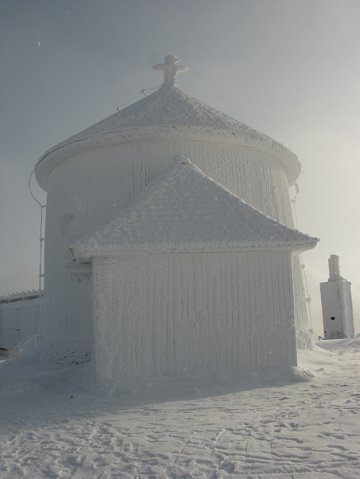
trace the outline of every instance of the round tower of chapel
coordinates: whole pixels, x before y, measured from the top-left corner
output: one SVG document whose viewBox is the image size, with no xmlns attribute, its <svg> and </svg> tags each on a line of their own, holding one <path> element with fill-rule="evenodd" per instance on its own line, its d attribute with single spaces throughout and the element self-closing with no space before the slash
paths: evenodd
<svg viewBox="0 0 360 479">
<path fill-rule="evenodd" d="M 124 109 L 106 118 L 48 150 L 37 163 L 35 172 L 38 184 L 48 192 L 46 224 L 45 259 L 45 333 L 48 360 L 55 362 L 71 363 L 88 360 L 91 347 L 91 323 L 92 305 L 90 272 L 70 274 L 68 266 L 71 261 L 70 243 L 114 219 L 153 179 L 166 170 L 178 155 L 188 158 L 208 176 L 239 197 L 277 221 L 294 228 L 289 188 L 296 180 L 300 172 L 300 163 L 294 154 L 278 142 L 190 96 L 176 86 L 177 74 L 186 71 L 187 67 L 179 65 L 176 57 L 168 55 L 163 64 L 153 67 L 164 72 L 164 82 L 158 90 Z M 299 338 L 308 338 L 310 328 L 298 256 L 293 259 L 296 324 Z"/>
</svg>

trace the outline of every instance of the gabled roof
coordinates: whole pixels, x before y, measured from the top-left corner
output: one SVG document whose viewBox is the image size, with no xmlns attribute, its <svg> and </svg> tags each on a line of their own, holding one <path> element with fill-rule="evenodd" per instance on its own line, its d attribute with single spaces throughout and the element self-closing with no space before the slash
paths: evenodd
<svg viewBox="0 0 360 479">
<path fill-rule="evenodd" d="M 178 160 L 165 173 L 153 181 L 117 219 L 88 237 L 78 241 L 71 246 L 77 257 L 88 257 L 106 255 L 115 255 L 122 251 L 166 252 L 173 251 L 205 251 L 238 250 L 250 248 L 265 248 L 309 249 L 316 245 L 317 239 L 291 229 L 273 220 L 249 205 L 208 177 L 188 160 Z"/>
</svg>

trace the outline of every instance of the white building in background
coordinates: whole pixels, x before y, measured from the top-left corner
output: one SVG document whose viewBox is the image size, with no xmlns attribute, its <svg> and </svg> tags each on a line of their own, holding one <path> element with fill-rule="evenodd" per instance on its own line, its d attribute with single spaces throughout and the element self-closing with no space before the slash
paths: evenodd
<svg viewBox="0 0 360 479">
<path fill-rule="evenodd" d="M 337 255 L 331 255 L 328 261 L 329 265 L 329 280 L 320 284 L 322 307 L 323 314 L 324 336 L 325 339 L 331 339 L 354 338 L 354 327 L 353 310 L 351 292 L 351 283 L 345 279 L 340 275 L 339 258 Z"/>
<path fill-rule="evenodd" d="M 39 337 L 42 299 L 42 291 L 38 290 L 29 291 L 14 293 L 6 296 L 0 297 L 0 354 L 8 357 L 15 356 L 26 349 L 32 348 L 38 344 Z"/>
<path fill-rule="evenodd" d="M 68 139 L 46 152 L 36 165 L 35 174 L 39 185 L 47 191 L 44 328 L 47 360 L 54 363 L 77 363 L 89 360 L 93 350 L 99 359 L 99 369 L 111 364 L 125 375 L 179 374 L 234 369 L 250 369 L 295 365 L 294 323 L 300 347 L 309 344 L 312 334 L 307 309 L 298 252 L 316 245 L 316 240 L 293 230 L 294 223 L 289 191 L 300 173 L 300 164 L 296 156 L 278 142 L 186 94 L 175 85 L 177 72 L 184 70 L 173 56 L 167 56 L 163 65 L 154 67 L 165 71 L 164 83 L 157 91 Z M 184 179 L 183 191 L 176 190 L 176 182 Z M 179 157 L 190 161 L 173 166 Z M 176 180 L 172 190 L 168 184 L 170 177 Z M 221 230 L 216 229 L 217 222 L 223 226 Z M 148 218 L 154 218 L 154 227 Z"/>
</svg>

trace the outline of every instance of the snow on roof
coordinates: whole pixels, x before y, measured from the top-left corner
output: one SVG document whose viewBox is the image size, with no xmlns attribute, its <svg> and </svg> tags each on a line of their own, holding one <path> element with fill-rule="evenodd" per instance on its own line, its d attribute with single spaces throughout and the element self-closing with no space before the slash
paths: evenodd
<svg viewBox="0 0 360 479">
<path fill-rule="evenodd" d="M 100 134 L 117 131 L 127 128 L 138 128 L 154 126 L 180 125 L 198 127 L 215 130 L 227 130 L 232 133 L 262 142 L 295 156 L 292 152 L 278 142 L 258 131 L 189 95 L 174 85 L 164 83 L 157 91 L 89 127 L 56 145 L 54 149 Z"/>
<path fill-rule="evenodd" d="M 0 296 L 0 303 L 9 303 L 24 300 L 35 299 L 41 297 L 43 294 L 43 290 L 36 289 L 38 290 L 32 289 L 34 290 L 29 290 L 11 293 L 7 295 L 3 296 Z"/>
<path fill-rule="evenodd" d="M 49 150 L 41 157 L 36 166 L 35 173 L 40 186 L 46 189 L 47 177 L 54 168 L 64 159 L 64 155 L 70 155 L 82 148 L 91 148 L 138 138 L 143 134 L 146 138 L 150 136 L 154 138 L 155 133 L 173 137 L 178 137 L 182 135 L 199 138 L 205 136 L 218 137 L 223 141 L 229 141 L 264 150 L 272 154 L 283 162 L 291 184 L 299 175 L 301 167 L 296 155 L 281 144 L 268 136 L 225 114 L 195 98 L 187 94 L 177 87 L 174 82 L 166 81 L 157 91 L 87 128 L 58 144 Z"/>
<path fill-rule="evenodd" d="M 220 130 L 228 130 L 240 132 L 247 135 L 272 142 L 274 141 L 265 135 L 255 130 L 235 119 L 209 106 L 197 99 L 187 94 L 176 86 L 172 85 L 163 84 L 158 90 L 153 93 L 93 125 L 61 143 L 61 145 L 77 140 L 86 138 L 92 135 L 131 127 L 136 128 L 157 125 L 175 125 L 198 126 Z"/>
<path fill-rule="evenodd" d="M 105 254 L 111 255 L 121 251 L 191 251 L 200 250 L 204 251 L 235 250 L 254 247 L 269 248 L 308 249 L 313 247 L 318 240 L 280 224 L 249 205 L 208 177 L 188 160 L 177 159 L 174 165 L 151 183 L 117 219 L 89 236 L 71 245 L 75 255 L 84 258 Z"/>
</svg>

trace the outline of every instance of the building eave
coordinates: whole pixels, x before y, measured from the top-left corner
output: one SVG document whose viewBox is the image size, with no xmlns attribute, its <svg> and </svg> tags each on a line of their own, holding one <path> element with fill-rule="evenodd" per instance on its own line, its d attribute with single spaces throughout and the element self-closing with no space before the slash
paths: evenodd
<svg viewBox="0 0 360 479">
<path fill-rule="evenodd" d="M 296 155 L 281 144 L 274 141 L 268 142 L 237 130 L 231 131 L 227 129 L 222 130 L 189 125 L 154 125 L 154 126 L 135 128 L 124 128 L 117 130 L 102 132 L 71 140 L 67 143 L 56 146 L 50 149 L 40 158 L 35 167 L 35 176 L 39 185 L 47 191 L 48 176 L 61 163 L 80 153 L 91 150 L 104 148 L 111 145 L 115 145 L 135 141 L 178 140 L 201 141 L 230 144 L 264 152 L 272 159 L 281 163 L 286 171 L 289 184 L 293 184 L 299 176 L 301 169 L 301 165 Z"/>
<path fill-rule="evenodd" d="M 297 253 L 314 248 L 318 242 L 318 238 L 309 238 L 308 242 L 297 243 L 291 242 L 266 242 L 238 243 L 234 241 L 213 243 L 208 242 L 190 242 L 186 244 L 167 243 L 163 242 L 155 244 L 148 243 L 138 244 L 118 244 L 92 247 L 88 245 L 81 245 L 77 244 L 70 246 L 75 258 L 90 262 L 94 258 L 99 257 L 114 258 L 126 254 L 200 254 L 223 253 L 257 252 L 262 251 L 287 251 Z"/>
</svg>

